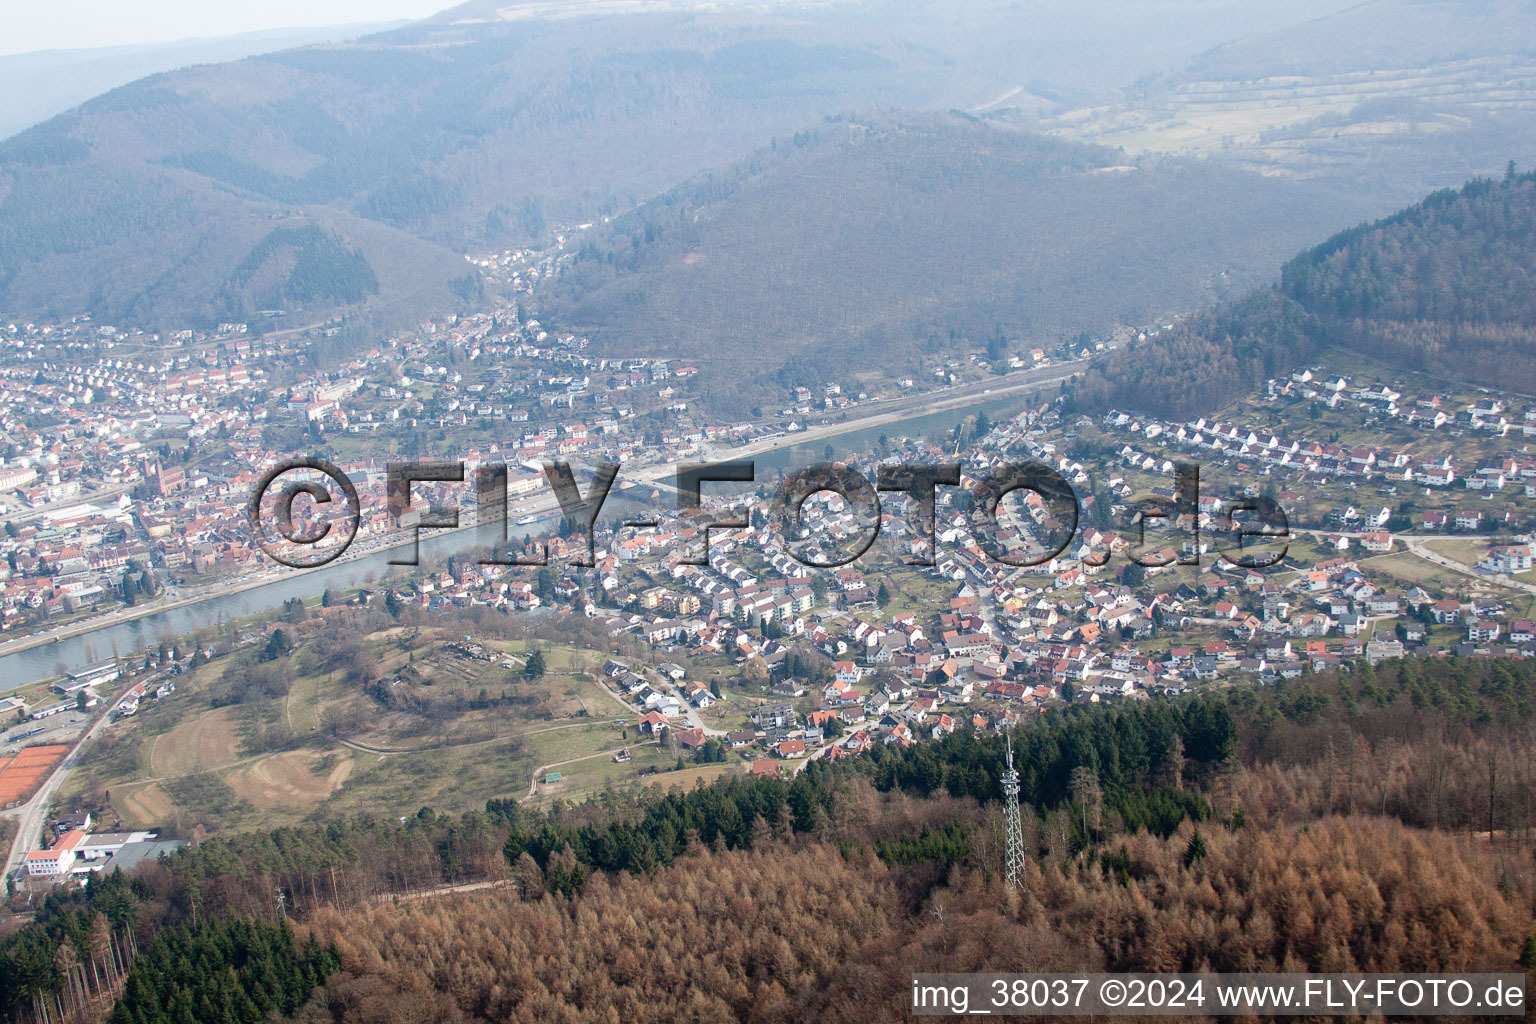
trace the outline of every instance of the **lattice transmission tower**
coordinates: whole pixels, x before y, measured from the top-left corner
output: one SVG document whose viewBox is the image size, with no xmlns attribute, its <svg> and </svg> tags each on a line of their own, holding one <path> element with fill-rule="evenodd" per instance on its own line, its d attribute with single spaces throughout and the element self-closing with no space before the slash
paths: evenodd
<svg viewBox="0 0 1536 1024">
<path fill-rule="evenodd" d="M 1020 792 L 1019 774 L 1015 768 L 1011 746 L 1011 737 L 1009 737 L 1007 752 L 1007 766 L 1002 778 L 1006 835 L 1006 880 L 1010 889 L 1019 890 L 1023 885 L 1024 845 L 1018 799 Z"/>
</svg>

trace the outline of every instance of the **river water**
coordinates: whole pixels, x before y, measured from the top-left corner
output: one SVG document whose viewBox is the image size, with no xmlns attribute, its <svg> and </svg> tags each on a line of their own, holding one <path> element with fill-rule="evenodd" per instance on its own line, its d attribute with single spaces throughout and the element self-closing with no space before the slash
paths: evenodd
<svg viewBox="0 0 1536 1024">
<path fill-rule="evenodd" d="M 119 655 L 126 655 L 219 623 L 272 609 L 295 597 L 307 600 L 319 597 L 328 587 L 340 591 L 411 569 L 387 563 L 400 552 L 378 550 L 360 558 L 285 577 L 239 592 L 207 597 L 191 604 L 102 627 L 56 642 L 0 656 L 0 693 Z M 920 437 L 955 427 L 966 417 L 985 410 L 990 417 L 1025 403 L 1023 397 L 984 400 L 974 405 L 863 428 L 820 441 L 789 445 L 753 457 L 763 480 L 763 469 L 783 469 L 820 461 L 829 442 L 839 455 L 872 447 L 880 435 Z M 488 544 L 475 530 L 436 535 L 430 530 L 421 532 L 422 559 L 442 559 L 458 551 Z M 632 499 L 615 490 L 612 502 L 604 505 L 603 518 L 607 522 L 611 508 L 615 522 L 635 513 L 640 487 Z M 559 519 L 550 518 L 528 527 L 509 526 L 514 535 L 540 535 L 554 530 Z"/>
</svg>

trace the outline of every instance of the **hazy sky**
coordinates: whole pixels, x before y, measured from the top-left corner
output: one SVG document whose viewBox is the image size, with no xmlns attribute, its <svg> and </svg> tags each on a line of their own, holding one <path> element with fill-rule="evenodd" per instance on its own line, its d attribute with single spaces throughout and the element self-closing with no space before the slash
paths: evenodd
<svg viewBox="0 0 1536 1024">
<path fill-rule="evenodd" d="M 173 41 L 189 38 L 220 36 L 279 28 L 320 26 L 359 22 L 374 23 L 423 17 L 454 5 L 459 0 L 262 0 L 256 3 L 241 3 L 225 0 L 0 0 L 0 55 L 42 50 L 71 49 Z"/>
</svg>

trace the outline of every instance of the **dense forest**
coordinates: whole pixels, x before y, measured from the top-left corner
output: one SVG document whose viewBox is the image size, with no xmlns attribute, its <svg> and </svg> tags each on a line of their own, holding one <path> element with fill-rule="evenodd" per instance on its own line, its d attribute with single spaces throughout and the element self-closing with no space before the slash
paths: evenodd
<svg viewBox="0 0 1536 1024">
<path fill-rule="evenodd" d="M 914 963 L 933 969 L 1509 969 L 1524 953 L 1536 904 L 1532 859 L 1536 806 L 1536 669 L 1520 661 L 1450 659 L 1409 662 L 1183 699 L 1080 708 L 1044 716 L 1012 738 L 1023 783 L 1029 885 L 1020 899 L 1002 889 L 999 784 L 1005 738 L 959 731 L 941 741 L 810 766 L 792 778 L 729 778 L 685 792 L 610 793 L 583 804 L 541 810 L 500 799 L 459 818 L 424 810 L 401 819 L 359 819 L 210 838 L 134 875 L 95 877 L 81 890 L 55 890 L 29 925 L 0 942 L 0 1007 L 15 1020 L 59 1020 L 63 1010 L 102 1014 L 119 993 L 117 1020 L 180 1022 L 186 1006 L 221 1005 L 318 1021 L 869 1019 L 869 997 L 894 1010 Z M 213 981 L 187 983 L 184 963 Z"/>
<path fill-rule="evenodd" d="M 900 1017 L 913 970 L 1506 970 L 1535 957 L 1530 829 L 1536 816 L 1531 714 L 1536 674 L 1519 663 L 1451 661 L 1426 665 L 1405 663 L 1202 700 L 1066 714 L 1018 737 L 1031 807 L 1025 837 L 1036 850 L 1022 895 L 1009 894 L 998 877 L 997 739 L 963 735 L 818 772 L 799 795 L 779 783 L 706 789 L 628 811 L 634 832 L 688 833 L 670 864 L 647 871 L 586 871 L 586 835 L 537 863 L 551 844 L 512 839 L 513 883 L 491 892 L 314 913 L 305 925 L 342 955 L 344 970 L 316 993 L 297 1019 L 365 1024 L 405 1011 L 424 1021 L 634 1020 L 855 1021 Z M 1128 794 L 1189 793 L 1189 814 L 1164 832 L 1122 818 Z M 760 817 L 743 845 L 724 831 L 708 842 L 700 828 L 722 813 L 734 821 L 755 807 Z M 820 790 L 830 794 L 828 815 L 796 801 Z"/>
<path fill-rule="evenodd" d="M 1099 857 L 1029 866 L 1027 895 L 1014 896 L 993 876 L 959 865 L 930 890 L 920 912 L 903 906 L 897 870 L 870 855 L 848 856 L 818 843 L 719 854 L 702 847 L 653 876 L 597 875 L 574 897 L 523 899 L 511 891 L 315 915 L 308 927 L 342 953 L 344 971 L 316 993 L 297 1020 L 357 1024 L 396 1020 L 457 1021 L 848 1021 L 904 1019 L 913 971 L 1246 970 L 1435 970 L 1512 968 L 1521 929 L 1529 927 L 1529 890 L 1511 893 L 1488 874 L 1482 853 L 1442 835 L 1418 835 L 1391 821 L 1329 817 L 1302 827 L 1188 830 L 1166 839 L 1139 832 Z"/>
<path fill-rule="evenodd" d="M 379 281 L 361 250 L 347 247 L 339 238 L 315 225 L 298 228 L 277 228 L 251 250 L 232 273 L 224 291 L 224 307 L 230 316 L 250 316 L 262 309 L 280 309 L 290 306 L 323 306 L 353 304 L 379 292 Z"/>
<path fill-rule="evenodd" d="M 1390 217 L 1339 234 L 1284 264 L 1280 285 L 1192 317 L 1160 335 L 1118 352 L 1080 380 L 1072 395 L 1080 408 L 1133 407 L 1159 415 L 1184 416 L 1219 409 L 1270 378 L 1315 358 L 1327 346 L 1343 346 L 1407 368 L 1528 392 L 1536 390 L 1536 205 L 1536 173 L 1516 174 L 1512 165 L 1503 180 L 1476 179 L 1459 190 L 1443 190 Z"/>
<path fill-rule="evenodd" d="M 291 1014 L 307 1000 L 314 988 L 338 969 L 341 961 L 334 949 L 322 949 L 312 937 L 304 949 L 299 949 L 287 924 L 227 919 L 218 922 L 167 929 L 133 963 L 109 1024 L 209 1024 L 257 1024 L 275 1014 Z"/>
</svg>

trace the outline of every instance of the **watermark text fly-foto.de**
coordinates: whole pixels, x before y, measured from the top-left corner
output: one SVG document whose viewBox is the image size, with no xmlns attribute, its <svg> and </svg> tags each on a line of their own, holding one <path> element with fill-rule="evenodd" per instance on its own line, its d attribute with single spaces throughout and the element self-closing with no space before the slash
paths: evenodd
<svg viewBox="0 0 1536 1024">
<path fill-rule="evenodd" d="M 843 462 L 817 462 L 784 475 L 769 502 L 770 512 L 793 538 L 801 533 L 803 505 L 815 494 L 840 496 L 858 527 L 844 549 L 829 556 L 814 545 L 789 543 L 788 552 L 804 566 L 830 569 L 851 563 L 868 551 L 881 530 L 881 493 L 904 493 L 909 516 L 925 532 L 929 551 L 934 550 L 937 488 L 962 484 L 959 463 L 879 465 L 874 480 Z M 340 468 L 322 458 L 290 459 L 271 468 L 254 486 L 246 511 L 259 546 L 271 559 L 292 567 L 312 569 L 342 555 L 361 528 L 363 510 L 356 486 Z M 1040 566 L 1062 555 L 1078 532 L 1081 505 L 1070 483 L 1051 466 L 1035 462 L 998 464 L 970 481 L 969 528 L 979 548 L 995 562 L 1016 567 Z M 1129 504 L 1136 542 L 1126 554 L 1130 561 L 1146 568 L 1199 564 L 1199 466 L 1179 462 L 1172 497 L 1154 496 Z M 1219 558 L 1244 568 L 1265 568 L 1283 559 L 1290 529 L 1283 509 L 1271 498 L 1255 494 L 1227 507 Z M 385 493 L 388 515 L 409 542 L 409 553 L 392 564 L 416 565 L 421 530 L 459 528 L 459 509 L 431 505 L 408 526 L 400 522 L 413 501 L 413 484 L 466 481 L 466 463 L 450 461 L 401 461 L 387 464 Z M 599 462 L 584 494 L 569 463 L 544 462 L 543 475 L 571 532 L 586 537 L 586 549 L 572 552 L 570 565 L 594 566 L 593 529 L 622 468 L 618 462 Z M 749 460 L 677 464 L 672 484 L 679 514 L 702 513 L 705 483 L 754 483 L 756 466 Z M 1053 540 L 1021 552 L 1005 543 L 998 513 L 1003 498 L 1018 491 L 1035 495 L 1040 521 L 1054 522 Z M 507 540 L 508 470 L 505 464 L 477 466 L 473 474 L 480 523 L 499 522 Z M 747 520 L 719 516 L 700 528 L 698 539 L 679 561 L 684 564 L 707 565 L 710 530 L 748 528 Z M 1184 531 L 1188 541 L 1179 552 L 1147 552 L 1147 523 L 1159 520 Z M 345 508 L 301 524 L 294 508 L 302 499 L 323 510 L 339 501 Z M 488 564 L 547 565 L 547 553 L 541 544 L 538 555 L 485 560 Z M 620 525 L 639 528 L 659 527 L 657 518 L 634 518 Z M 1250 541 L 1267 545 L 1262 555 L 1249 550 Z M 1104 565 L 1110 557 L 1106 551 L 1091 564 Z"/>
</svg>

